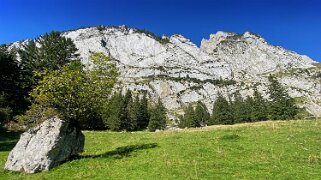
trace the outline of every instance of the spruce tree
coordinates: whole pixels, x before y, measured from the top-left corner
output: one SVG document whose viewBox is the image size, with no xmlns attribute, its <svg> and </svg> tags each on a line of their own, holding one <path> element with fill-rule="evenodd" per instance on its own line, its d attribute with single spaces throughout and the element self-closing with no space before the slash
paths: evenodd
<svg viewBox="0 0 321 180">
<path fill-rule="evenodd" d="M 12 116 L 18 115 L 23 113 L 27 108 L 30 104 L 27 98 L 29 95 L 29 90 L 26 89 L 25 81 L 23 78 L 23 73 L 20 67 L 19 68 L 19 63 L 16 56 L 13 52 L 8 52 L 5 47 L 0 47 L 0 96 L 2 96 L 5 106 L 10 109 L 11 114 L 10 118 L 12 121 Z"/>
<path fill-rule="evenodd" d="M 233 120 L 232 110 L 230 105 L 228 101 L 224 98 L 222 94 L 218 94 L 218 96 L 213 106 L 212 117 L 210 123 L 210 125 L 217 124 L 232 124 L 234 123 Z"/>
<path fill-rule="evenodd" d="M 70 60 L 76 59 L 79 55 L 76 53 L 77 49 L 75 45 L 70 38 L 63 37 L 59 32 L 52 32 L 46 34 L 42 36 L 33 41 L 29 41 L 26 45 L 23 46 L 23 50 L 18 50 L 21 60 L 20 66 L 23 72 L 26 88 L 29 92 L 32 88 L 38 81 L 35 77 L 33 72 L 36 71 L 40 72 L 45 69 L 50 70 L 56 70 L 65 65 L 72 61 Z"/>
<path fill-rule="evenodd" d="M 245 117 L 244 122 L 251 122 L 252 120 L 252 112 L 256 111 L 255 107 L 253 105 L 253 101 L 254 101 L 252 97 L 249 96 L 248 95 L 244 101 L 244 113 Z"/>
<path fill-rule="evenodd" d="M 158 129 L 161 130 L 165 129 L 166 125 L 166 110 L 160 99 L 158 99 L 158 101 L 155 105 L 150 108 L 150 117 L 148 127 L 149 131 L 154 131 Z"/>
<path fill-rule="evenodd" d="M 279 120 L 292 119 L 298 112 L 294 99 L 289 96 L 286 91 L 284 87 L 280 84 L 276 78 L 270 75 L 269 78 L 270 83 L 269 88 L 270 97 L 271 101 L 269 104 L 269 109 L 270 119 L 275 120 Z"/>
<path fill-rule="evenodd" d="M 205 126 L 208 122 L 210 118 L 210 115 L 206 106 L 203 102 L 199 101 L 198 100 L 197 105 L 195 109 L 195 114 L 196 120 L 195 124 L 197 128 L 198 127 Z"/>
<path fill-rule="evenodd" d="M 20 50 L 19 52 L 21 59 L 21 65 L 24 70 L 29 72 L 35 70 L 40 71 L 45 68 L 51 70 L 55 70 L 64 65 L 68 63 L 72 60 L 77 58 L 79 56 L 76 52 L 78 51 L 76 47 L 70 38 L 66 38 L 62 36 L 59 32 L 52 32 L 41 36 L 34 41 L 30 41 L 24 46 L 24 50 Z"/>
<path fill-rule="evenodd" d="M 129 131 L 133 131 L 137 129 L 137 123 L 138 117 L 139 113 L 138 115 L 140 105 L 138 93 L 135 98 L 136 99 L 132 99 L 129 103 L 129 107 L 128 109 L 129 119 L 130 121 L 128 125 L 129 125 L 128 129 Z"/>
<path fill-rule="evenodd" d="M 262 97 L 261 93 L 259 93 L 257 89 L 255 89 L 253 99 L 253 103 L 252 108 L 253 106 L 253 111 L 251 113 L 251 117 L 252 121 L 263 121 L 268 119 L 267 114 L 267 104 L 266 100 Z"/>
<path fill-rule="evenodd" d="M 39 59 L 39 49 L 36 45 L 35 41 L 29 41 L 26 45 L 22 46 L 24 47 L 24 50 L 20 50 L 18 51 L 21 59 L 20 66 L 21 70 L 22 70 L 25 87 L 28 92 L 32 89 L 32 86 L 36 84 L 37 80 L 34 76 L 34 71 L 40 71 L 40 65 L 41 61 Z"/>
<path fill-rule="evenodd" d="M 105 109 L 107 112 L 102 114 L 103 116 L 103 121 L 106 126 L 107 127 L 111 130 L 113 131 L 117 131 L 121 130 L 121 124 L 120 117 L 122 109 L 121 107 L 123 99 L 123 97 L 119 91 L 118 93 L 116 93 L 111 97 L 107 108 Z"/>
<path fill-rule="evenodd" d="M 198 127 L 198 120 L 197 120 L 194 108 L 192 104 L 189 104 L 185 110 L 184 109 L 184 114 L 180 120 L 179 127 L 183 128 L 188 127 Z"/>
<path fill-rule="evenodd" d="M 247 118 L 247 115 L 245 109 L 244 111 L 245 105 L 245 103 L 239 91 L 237 91 L 234 95 L 234 101 L 230 104 L 232 105 L 233 115 L 234 123 L 238 123 L 245 122 Z"/>
<path fill-rule="evenodd" d="M 78 54 L 76 54 L 77 49 L 71 39 L 61 36 L 60 32 L 57 32 L 53 31 L 42 36 L 35 41 L 40 44 L 38 57 L 40 62 L 40 68 L 45 68 L 54 70 L 55 69 L 59 68 L 59 66 L 65 65 L 78 56 Z"/>
<path fill-rule="evenodd" d="M 137 128 L 140 130 L 146 129 L 149 123 L 148 105 L 147 95 L 146 91 L 145 93 L 144 91 L 143 97 L 140 102 L 140 105 L 138 115 L 137 124 Z"/>
<path fill-rule="evenodd" d="M 120 117 L 121 125 L 121 129 L 126 130 L 128 131 L 132 129 L 131 126 L 131 118 L 129 113 L 130 105 L 132 102 L 132 95 L 130 90 L 128 90 L 123 98 L 123 100 L 121 104 L 121 110 Z"/>
</svg>

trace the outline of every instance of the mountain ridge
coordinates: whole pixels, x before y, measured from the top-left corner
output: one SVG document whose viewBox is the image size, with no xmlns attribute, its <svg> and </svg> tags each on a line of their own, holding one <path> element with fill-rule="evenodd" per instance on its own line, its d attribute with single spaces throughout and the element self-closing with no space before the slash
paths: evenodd
<svg viewBox="0 0 321 180">
<path fill-rule="evenodd" d="M 203 39 L 199 48 L 190 40 L 179 34 L 160 37 L 150 32 L 124 26 L 97 26 L 62 32 L 62 35 L 72 39 L 78 49 L 82 62 L 87 65 L 90 52 L 102 52 L 112 57 L 120 72 L 120 83 L 116 88 L 129 89 L 134 91 L 147 91 L 151 98 L 156 100 L 160 97 L 165 106 L 169 109 L 169 118 L 174 119 L 182 112 L 182 108 L 187 104 L 202 100 L 210 110 L 219 92 L 227 97 L 239 90 L 243 97 L 252 95 L 255 87 L 267 98 L 268 74 L 275 74 L 278 79 L 287 89 L 290 96 L 299 100 L 300 107 L 304 107 L 315 116 L 321 116 L 320 77 L 319 78 L 320 68 L 319 63 L 307 57 L 285 49 L 281 47 L 268 44 L 261 36 L 248 32 L 241 34 L 224 32 L 220 31 L 210 35 L 209 39 Z M 20 41 L 9 45 L 9 49 L 19 48 L 28 41 Z"/>
</svg>

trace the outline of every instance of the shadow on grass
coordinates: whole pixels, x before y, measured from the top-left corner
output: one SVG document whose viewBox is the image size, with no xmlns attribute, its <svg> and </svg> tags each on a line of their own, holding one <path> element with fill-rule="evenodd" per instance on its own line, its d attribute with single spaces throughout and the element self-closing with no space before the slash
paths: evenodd
<svg viewBox="0 0 321 180">
<path fill-rule="evenodd" d="M 75 158 L 73 160 L 79 159 L 92 158 L 90 159 L 101 158 L 111 158 L 120 159 L 126 157 L 130 157 L 132 153 L 138 151 L 142 150 L 155 148 L 158 147 L 157 143 L 152 143 L 148 144 L 141 144 L 125 146 L 116 148 L 115 150 L 106 152 L 102 154 L 94 155 L 89 155 L 73 157 Z"/>
<path fill-rule="evenodd" d="M 8 131 L 2 128 L 0 130 L 0 151 L 8 151 L 12 150 L 15 145 L 18 141 L 22 132 L 14 132 Z"/>
</svg>

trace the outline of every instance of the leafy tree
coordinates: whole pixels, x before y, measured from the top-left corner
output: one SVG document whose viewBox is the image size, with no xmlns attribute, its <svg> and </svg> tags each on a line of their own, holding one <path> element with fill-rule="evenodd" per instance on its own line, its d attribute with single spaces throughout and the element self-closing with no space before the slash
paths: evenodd
<svg viewBox="0 0 321 180">
<path fill-rule="evenodd" d="M 253 111 L 251 113 L 251 117 L 252 121 L 263 121 L 268 119 L 267 108 L 267 103 L 266 101 L 258 91 L 259 90 L 255 89 L 254 93 L 253 102 L 253 106 L 252 104 Z"/>
<path fill-rule="evenodd" d="M 95 120 L 102 124 L 101 118 L 104 111 L 101 109 L 107 104 L 109 95 L 113 86 L 116 81 L 117 73 L 115 69 L 115 65 L 108 62 L 110 59 L 101 53 L 91 55 L 91 59 L 94 65 L 89 69 L 84 69 L 84 67 L 80 61 L 74 61 L 60 69 L 52 71 L 45 71 L 40 74 L 43 78 L 39 81 L 38 85 L 34 88 L 31 94 L 34 100 L 33 105 L 34 109 L 40 109 L 44 110 L 53 109 L 65 120 L 69 121 L 74 125 L 83 128 L 92 128 L 91 124 L 95 124 Z M 28 113 L 27 111 L 28 119 L 33 119 L 32 107 Z M 35 116 L 34 120 L 39 120 L 39 118 Z"/>
<path fill-rule="evenodd" d="M 195 122 L 195 126 L 198 127 L 205 126 L 208 122 L 210 119 L 210 115 L 207 108 L 205 104 L 200 101 L 198 101 L 195 109 L 195 115 L 197 122 Z"/>
<path fill-rule="evenodd" d="M 291 119 L 298 113 L 298 108 L 296 107 L 294 99 L 289 96 L 286 91 L 284 87 L 278 82 L 276 78 L 270 75 L 269 78 L 270 83 L 269 88 L 270 97 L 271 101 L 269 104 L 269 109 L 270 119 L 276 120 L 280 120 Z"/>
<path fill-rule="evenodd" d="M 140 102 L 140 107 L 139 109 L 137 123 L 137 127 L 139 130 L 146 129 L 149 123 L 149 119 L 148 106 L 148 102 L 146 94 L 146 92 L 144 92 L 143 97 Z"/>
<path fill-rule="evenodd" d="M 149 131 L 154 131 L 158 129 L 162 130 L 165 129 L 166 125 L 166 109 L 162 103 L 160 99 L 158 99 L 158 101 L 155 105 L 151 107 L 150 112 L 150 117 L 148 127 Z"/>
<path fill-rule="evenodd" d="M 222 94 L 219 94 L 215 102 L 214 101 L 212 116 L 210 123 L 210 125 L 217 124 L 233 124 L 233 118 L 232 111 L 230 105 L 226 99 L 224 98 Z"/>
</svg>

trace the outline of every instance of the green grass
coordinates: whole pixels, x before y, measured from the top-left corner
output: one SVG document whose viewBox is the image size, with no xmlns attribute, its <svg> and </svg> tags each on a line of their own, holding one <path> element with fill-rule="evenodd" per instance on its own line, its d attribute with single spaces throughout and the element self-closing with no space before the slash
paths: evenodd
<svg viewBox="0 0 321 180">
<path fill-rule="evenodd" d="M 127 179 L 320 179 L 321 171 L 321 120 L 302 121 L 274 121 L 226 126 L 217 126 L 200 129 L 161 132 L 155 133 L 143 132 L 131 133 L 97 132 L 85 131 L 86 139 L 85 151 L 80 158 L 64 164 L 48 172 L 34 174 L 14 173 L 0 170 L 0 179 Z M 9 138 L 0 138 L 0 166 L 3 167 L 11 146 L 16 140 L 16 135 Z"/>
</svg>

